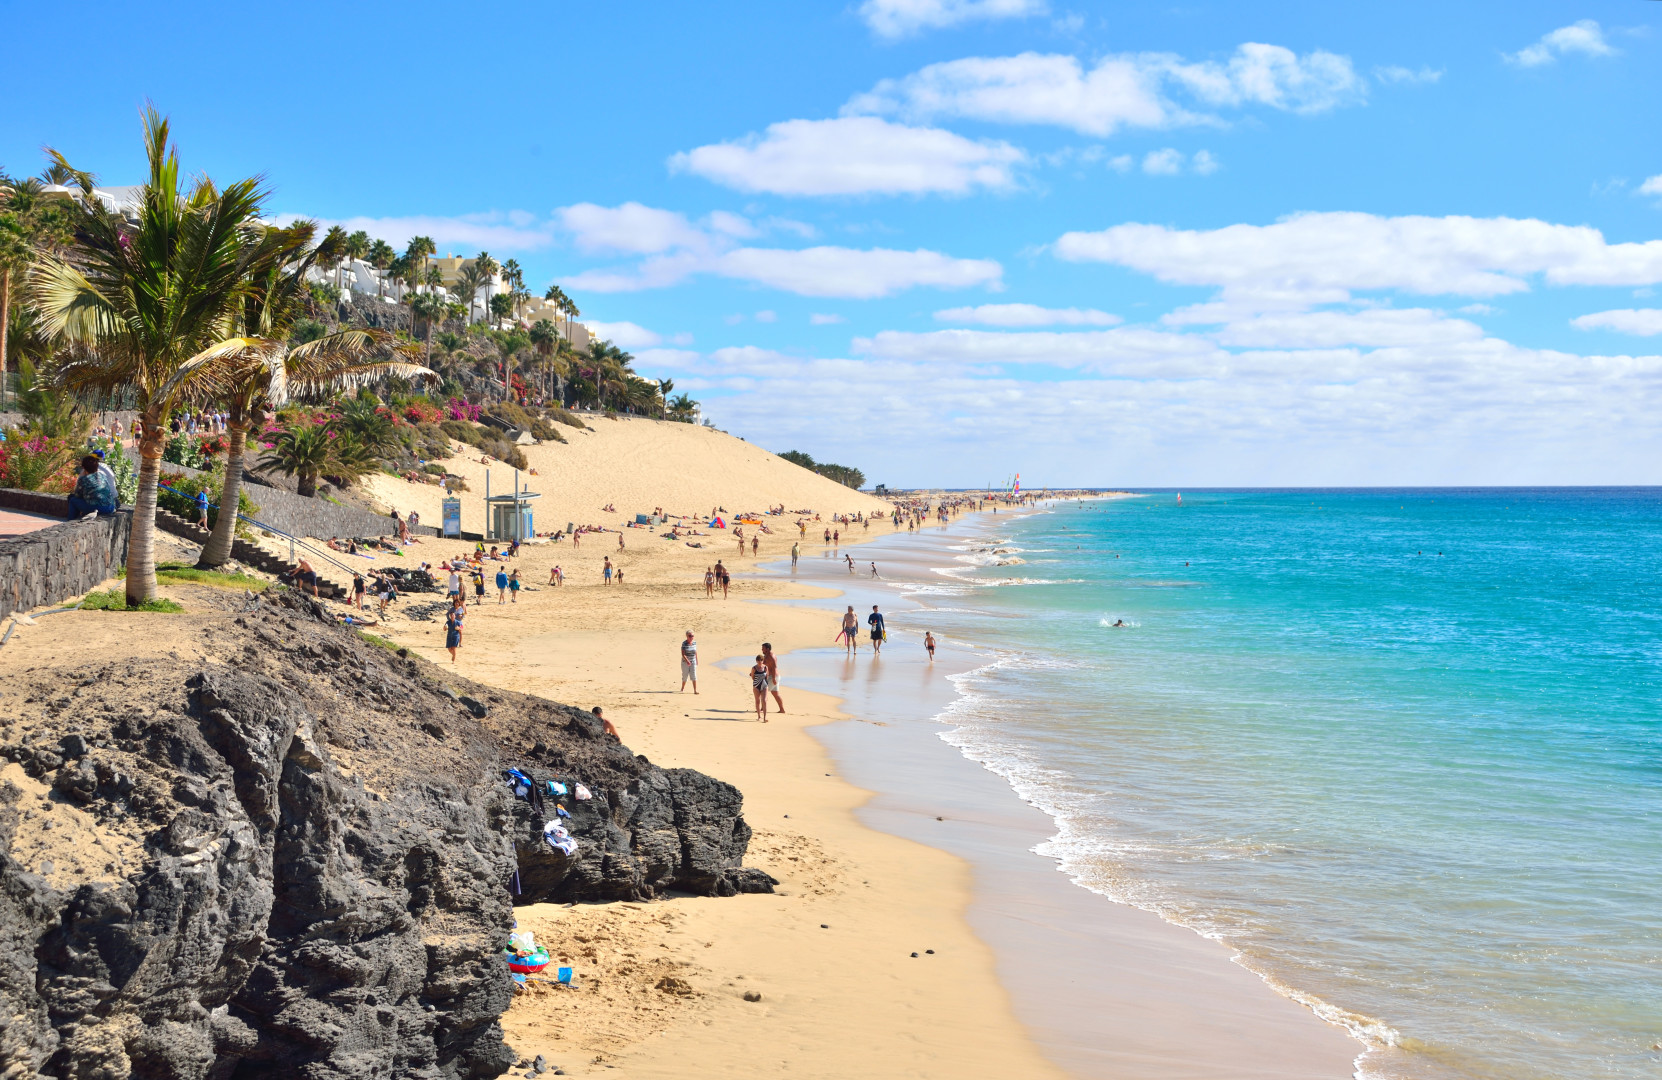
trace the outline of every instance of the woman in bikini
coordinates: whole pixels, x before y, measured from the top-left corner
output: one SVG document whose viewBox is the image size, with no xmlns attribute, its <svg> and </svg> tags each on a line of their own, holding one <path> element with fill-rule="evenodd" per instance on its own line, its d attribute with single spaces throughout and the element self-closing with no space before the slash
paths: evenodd
<svg viewBox="0 0 1662 1080">
<path fill-rule="evenodd" d="M 755 659 L 756 663 L 750 671 L 750 676 L 752 680 L 756 714 L 759 720 L 764 723 L 768 723 L 767 706 L 768 673 L 763 656 L 757 655 Z"/>
</svg>

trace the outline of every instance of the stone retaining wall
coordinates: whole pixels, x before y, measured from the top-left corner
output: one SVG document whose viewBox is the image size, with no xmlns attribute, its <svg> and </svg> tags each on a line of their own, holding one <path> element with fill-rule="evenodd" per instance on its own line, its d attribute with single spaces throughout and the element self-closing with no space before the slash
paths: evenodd
<svg viewBox="0 0 1662 1080">
<path fill-rule="evenodd" d="M 244 490 L 249 500 L 261 508 L 255 517 L 273 529 L 298 536 L 326 539 L 333 537 L 394 535 L 397 530 L 392 518 L 357 507 L 337 505 L 319 497 L 306 497 L 278 488 L 250 482 L 245 477 Z M 171 463 L 163 463 L 164 475 L 170 472 L 192 474 L 198 471 Z M 438 535 L 439 529 L 423 524 L 412 531 L 419 535 Z"/>
<path fill-rule="evenodd" d="M 132 511 L 125 507 L 112 516 L 61 522 L 0 544 L 0 617 L 60 601 L 89 592 L 124 565 Z M 68 510 L 68 497 L 0 488 L 0 507 L 66 518 Z"/>
</svg>

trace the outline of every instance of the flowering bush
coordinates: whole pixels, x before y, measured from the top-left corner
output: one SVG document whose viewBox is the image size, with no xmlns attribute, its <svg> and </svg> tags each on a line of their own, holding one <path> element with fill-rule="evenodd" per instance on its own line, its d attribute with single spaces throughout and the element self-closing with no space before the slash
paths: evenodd
<svg viewBox="0 0 1662 1080">
<path fill-rule="evenodd" d="M 212 467 L 215 458 L 225 454 L 229 449 L 228 439 L 222 434 L 213 434 L 195 437 L 184 432 L 171 437 L 164 447 L 162 456 L 164 461 L 195 469 L 206 469 Z"/>
<path fill-rule="evenodd" d="M 414 399 L 402 405 L 402 417 L 412 424 L 429 423 L 437 423 L 445 418 L 446 413 L 430 402 L 420 399 Z"/>
<path fill-rule="evenodd" d="M 482 407 L 459 398 L 451 397 L 448 402 L 446 408 L 446 414 L 449 419 L 461 421 L 473 422 L 477 421 L 482 412 Z"/>
<path fill-rule="evenodd" d="M 14 429 L 7 433 L 7 440 L 0 443 L 0 487 L 65 494 L 74 490 L 76 450 L 66 438 L 55 438 Z"/>
</svg>

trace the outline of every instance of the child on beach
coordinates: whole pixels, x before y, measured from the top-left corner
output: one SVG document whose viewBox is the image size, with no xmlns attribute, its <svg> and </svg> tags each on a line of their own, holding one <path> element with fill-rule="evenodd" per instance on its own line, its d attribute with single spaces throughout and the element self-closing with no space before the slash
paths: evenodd
<svg viewBox="0 0 1662 1080">
<path fill-rule="evenodd" d="M 459 593 L 452 607 L 446 616 L 446 646 L 454 664 L 457 658 L 457 650 L 461 644 L 462 633 L 465 616 L 465 598 Z"/>
<path fill-rule="evenodd" d="M 926 632 L 924 642 L 930 661 L 933 661 L 935 654 L 936 644 L 931 632 Z"/>
</svg>

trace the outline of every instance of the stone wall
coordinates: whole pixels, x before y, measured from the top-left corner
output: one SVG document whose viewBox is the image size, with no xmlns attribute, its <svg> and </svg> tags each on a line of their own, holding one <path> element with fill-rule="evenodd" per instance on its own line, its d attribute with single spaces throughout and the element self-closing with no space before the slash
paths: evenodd
<svg viewBox="0 0 1662 1080">
<path fill-rule="evenodd" d="M 0 617 L 61 601 L 90 591 L 124 565 L 132 511 L 126 507 L 112 516 L 62 522 L 11 540 L 0 541 Z M 0 489 L 0 507 L 64 518 L 68 511 L 68 497 L 8 489 Z"/>
<path fill-rule="evenodd" d="M 261 508 L 255 517 L 269 528 L 302 537 L 328 538 L 353 536 L 360 537 L 391 535 L 398 531 L 391 517 L 348 505 L 338 505 L 319 497 L 306 497 L 278 488 L 250 482 L 245 479 L 244 490 L 249 500 Z M 163 463 L 164 481 L 167 473 L 195 474 L 195 470 L 169 463 Z M 413 530 L 419 535 L 438 535 L 438 528 L 424 524 Z"/>
</svg>

